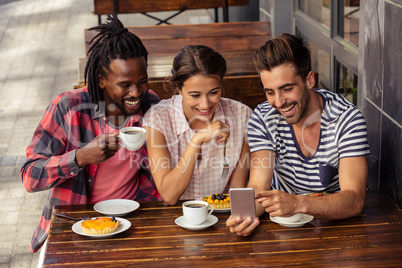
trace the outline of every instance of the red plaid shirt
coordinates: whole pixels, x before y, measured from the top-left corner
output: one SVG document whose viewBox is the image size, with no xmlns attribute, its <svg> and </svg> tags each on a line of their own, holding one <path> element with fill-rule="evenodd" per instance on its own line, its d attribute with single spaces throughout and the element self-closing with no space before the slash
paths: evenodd
<svg viewBox="0 0 402 268">
<path fill-rule="evenodd" d="M 60 94 L 47 108 L 42 119 L 34 133 L 32 140 L 26 150 L 27 160 L 20 170 L 23 183 L 28 192 L 33 192 L 51 189 L 38 226 L 33 236 L 30 250 L 35 253 L 47 238 L 49 230 L 53 207 L 57 205 L 85 204 L 89 203 L 94 184 L 94 178 L 98 166 L 93 163 L 80 169 L 75 162 L 75 155 L 76 149 L 83 147 L 101 133 L 108 121 L 101 104 L 100 109 L 96 109 L 97 105 L 92 104 L 87 88 L 83 88 Z M 135 158 L 146 162 L 140 165 L 142 167 L 134 178 L 141 180 L 136 200 L 141 201 L 161 200 L 149 171 L 143 167 L 148 166 L 146 149 L 144 145 L 137 153 L 140 157 Z M 131 116 L 124 126 L 142 126 L 142 116 L 151 105 L 160 101 L 154 92 L 149 91 L 143 99 L 141 111 L 137 115 Z"/>
</svg>

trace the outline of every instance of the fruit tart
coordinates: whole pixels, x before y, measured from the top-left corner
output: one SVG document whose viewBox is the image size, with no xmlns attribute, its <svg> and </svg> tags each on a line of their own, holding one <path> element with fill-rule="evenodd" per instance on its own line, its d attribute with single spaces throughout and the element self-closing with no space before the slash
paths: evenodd
<svg viewBox="0 0 402 268">
<path fill-rule="evenodd" d="M 330 195 L 326 192 L 328 191 L 324 191 L 324 192 L 315 193 L 307 194 L 310 196 L 323 196 Z"/>
<path fill-rule="evenodd" d="M 229 209 L 230 207 L 230 196 L 227 194 L 211 194 L 213 195 L 203 197 L 202 200 L 214 206 L 214 209 Z"/>
<path fill-rule="evenodd" d="M 91 220 L 86 220 L 81 223 L 81 227 L 83 232 L 87 234 L 96 235 L 100 235 L 107 234 L 111 233 L 116 230 L 120 222 L 120 221 L 117 220 L 113 218 L 103 217 L 99 217 Z"/>
</svg>

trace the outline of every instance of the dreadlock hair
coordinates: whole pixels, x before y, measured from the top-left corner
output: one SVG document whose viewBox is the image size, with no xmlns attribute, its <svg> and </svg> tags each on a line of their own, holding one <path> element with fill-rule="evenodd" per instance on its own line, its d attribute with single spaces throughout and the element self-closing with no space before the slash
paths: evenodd
<svg viewBox="0 0 402 268">
<path fill-rule="evenodd" d="M 85 84 L 88 80 L 88 91 L 91 97 L 92 103 L 98 104 L 103 98 L 102 92 L 99 88 L 99 74 L 106 78 L 106 71 L 110 71 L 110 64 L 112 60 L 119 59 L 126 60 L 136 58 L 143 56 L 147 62 L 148 53 L 141 40 L 134 34 L 128 31 L 117 17 L 115 13 L 107 16 L 106 24 L 102 24 L 98 26 L 90 28 L 89 30 L 94 30 L 99 32 L 89 43 L 91 46 L 88 51 L 88 60 L 85 67 Z"/>
<path fill-rule="evenodd" d="M 282 34 L 282 35 L 275 37 L 268 41 L 254 53 L 253 60 L 255 67 L 259 73 L 264 70 L 270 71 L 277 66 L 288 63 L 292 64 L 295 67 L 297 75 L 301 77 L 303 82 L 305 82 L 308 74 L 311 70 L 311 53 L 308 44 L 300 37 L 285 33 Z"/>
</svg>

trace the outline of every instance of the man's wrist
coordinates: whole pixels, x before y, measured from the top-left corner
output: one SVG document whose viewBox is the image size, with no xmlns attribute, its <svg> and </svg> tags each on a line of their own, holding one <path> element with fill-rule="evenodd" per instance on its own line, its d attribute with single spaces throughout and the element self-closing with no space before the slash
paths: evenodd
<svg viewBox="0 0 402 268">
<path fill-rule="evenodd" d="M 75 156 L 75 162 L 79 168 L 81 168 L 85 166 L 86 164 L 80 159 L 83 159 L 82 154 L 82 148 L 78 148 L 76 151 Z"/>
<path fill-rule="evenodd" d="M 297 212 L 305 214 L 308 211 L 307 206 L 307 200 L 308 196 L 302 195 L 295 195 L 297 202 L 297 206 L 296 208 Z"/>
</svg>

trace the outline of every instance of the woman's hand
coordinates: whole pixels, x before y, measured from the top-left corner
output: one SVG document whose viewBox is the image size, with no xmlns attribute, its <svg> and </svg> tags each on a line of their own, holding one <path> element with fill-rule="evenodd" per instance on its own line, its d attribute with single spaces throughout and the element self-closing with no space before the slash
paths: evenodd
<svg viewBox="0 0 402 268">
<path fill-rule="evenodd" d="M 120 149 L 119 142 L 117 135 L 118 133 L 112 134 L 103 134 L 96 137 L 89 143 L 84 147 L 77 149 L 75 161 L 80 168 L 88 164 L 97 164 L 101 163 L 105 161 L 111 157 Z"/>
<path fill-rule="evenodd" d="M 215 121 L 215 122 L 200 130 L 194 135 L 190 143 L 194 143 L 197 145 L 201 145 L 210 141 L 215 138 L 217 142 L 222 142 L 226 140 L 229 136 L 230 132 L 230 127 L 226 124 L 220 121 Z"/>
</svg>

